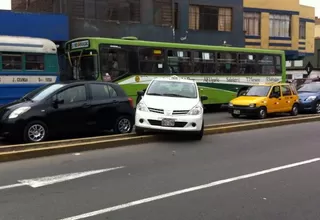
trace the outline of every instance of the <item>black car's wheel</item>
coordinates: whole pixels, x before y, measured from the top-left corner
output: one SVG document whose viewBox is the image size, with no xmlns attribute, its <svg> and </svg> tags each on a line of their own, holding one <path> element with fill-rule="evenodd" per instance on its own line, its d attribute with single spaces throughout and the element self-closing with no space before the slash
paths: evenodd
<svg viewBox="0 0 320 220">
<path fill-rule="evenodd" d="M 118 134 L 122 134 L 131 133 L 133 128 L 133 121 L 131 117 L 129 116 L 120 116 L 116 121 L 114 128 L 114 133 Z"/>
<path fill-rule="evenodd" d="M 25 126 L 23 136 L 23 141 L 28 143 L 32 143 L 41 142 L 46 140 L 48 136 L 48 130 L 47 126 L 44 122 L 40 121 L 31 121 Z"/>
<path fill-rule="evenodd" d="M 144 129 L 141 128 L 136 126 L 135 129 L 135 133 L 140 136 L 140 135 L 144 135 L 145 132 Z"/>
</svg>

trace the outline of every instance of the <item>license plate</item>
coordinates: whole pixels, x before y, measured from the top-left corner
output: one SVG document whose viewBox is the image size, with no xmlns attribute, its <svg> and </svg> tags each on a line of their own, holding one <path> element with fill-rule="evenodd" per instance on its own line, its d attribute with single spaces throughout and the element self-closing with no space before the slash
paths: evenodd
<svg viewBox="0 0 320 220">
<path fill-rule="evenodd" d="M 163 119 L 162 122 L 162 126 L 167 127 L 173 127 L 175 124 L 175 120 L 171 119 Z"/>
<path fill-rule="evenodd" d="M 233 114 L 240 114 L 240 110 L 233 110 Z"/>
</svg>

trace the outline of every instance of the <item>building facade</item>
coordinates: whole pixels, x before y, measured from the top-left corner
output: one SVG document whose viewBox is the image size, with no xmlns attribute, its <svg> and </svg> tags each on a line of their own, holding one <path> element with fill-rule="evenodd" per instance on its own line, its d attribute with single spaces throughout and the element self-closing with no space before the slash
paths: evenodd
<svg viewBox="0 0 320 220">
<path fill-rule="evenodd" d="M 246 47 L 257 48 L 276 49 L 285 50 L 287 60 L 302 60 L 304 57 L 314 55 L 315 16 L 315 9 L 312 7 L 300 5 L 298 0 L 244 0 L 244 17 L 243 24 L 245 35 L 245 43 Z"/>
<path fill-rule="evenodd" d="M 54 1 L 50 0 L 12 0 L 12 10 L 26 11 L 31 12 L 46 12 L 61 13 L 67 15 L 70 20 L 70 38 L 88 36 L 111 37 L 118 38 L 126 36 L 135 36 L 140 39 L 146 40 L 202 44 L 219 45 L 226 43 L 235 46 L 244 46 L 244 34 L 242 26 L 243 14 L 243 0 L 133 0 L 58 0 Z"/>
</svg>

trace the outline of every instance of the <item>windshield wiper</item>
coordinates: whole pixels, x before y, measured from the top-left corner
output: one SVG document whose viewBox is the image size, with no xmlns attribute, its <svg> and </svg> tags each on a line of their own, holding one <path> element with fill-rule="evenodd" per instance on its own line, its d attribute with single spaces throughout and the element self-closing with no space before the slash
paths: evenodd
<svg viewBox="0 0 320 220">
<path fill-rule="evenodd" d="M 181 95 L 180 94 L 166 93 L 162 95 L 166 96 L 177 97 L 187 98 L 191 98 L 190 97 Z"/>
<path fill-rule="evenodd" d="M 147 95 L 161 96 L 163 95 L 159 93 L 147 93 Z"/>
</svg>

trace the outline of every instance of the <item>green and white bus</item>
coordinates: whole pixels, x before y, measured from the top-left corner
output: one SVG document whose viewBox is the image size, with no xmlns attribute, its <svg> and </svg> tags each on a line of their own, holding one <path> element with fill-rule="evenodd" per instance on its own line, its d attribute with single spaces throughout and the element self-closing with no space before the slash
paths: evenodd
<svg viewBox="0 0 320 220">
<path fill-rule="evenodd" d="M 137 100 L 137 91 L 145 89 L 151 80 L 156 77 L 160 77 L 176 75 L 182 78 L 186 78 L 194 80 L 198 83 L 201 94 L 209 97 L 203 104 L 225 104 L 243 92 L 252 85 L 259 83 L 284 82 L 286 78 L 285 55 L 284 51 L 221 46 L 199 45 L 189 44 L 146 41 L 139 40 L 134 37 L 126 37 L 121 39 L 89 37 L 84 37 L 71 40 L 66 43 L 66 58 L 69 64 L 68 73 L 68 79 L 111 81 L 120 84 L 125 91 L 133 100 Z"/>
</svg>

